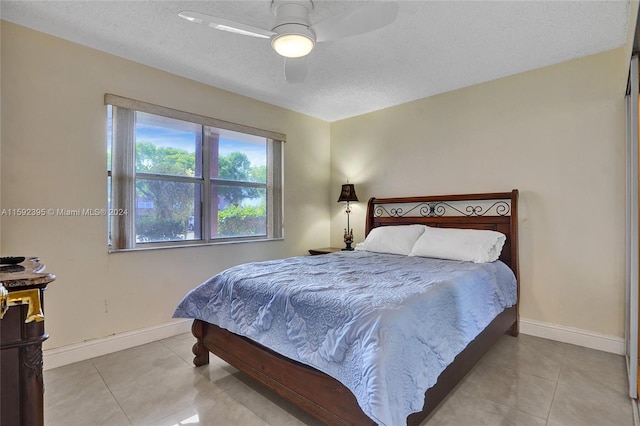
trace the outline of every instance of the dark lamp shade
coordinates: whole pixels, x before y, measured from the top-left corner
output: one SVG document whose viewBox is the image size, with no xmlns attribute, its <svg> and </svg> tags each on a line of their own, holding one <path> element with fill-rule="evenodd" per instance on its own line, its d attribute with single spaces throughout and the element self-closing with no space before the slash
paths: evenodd
<svg viewBox="0 0 640 426">
<path fill-rule="evenodd" d="M 353 184 L 343 184 L 342 187 L 338 202 L 355 202 L 359 201 L 356 194 L 355 189 Z"/>
</svg>

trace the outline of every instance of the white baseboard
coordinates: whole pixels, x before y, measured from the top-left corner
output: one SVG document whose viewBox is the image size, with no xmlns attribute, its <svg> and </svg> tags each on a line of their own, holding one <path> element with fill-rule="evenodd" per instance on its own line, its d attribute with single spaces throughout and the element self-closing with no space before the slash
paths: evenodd
<svg viewBox="0 0 640 426">
<path fill-rule="evenodd" d="M 65 346 L 44 351 L 43 355 L 44 361 L 44 370 L 50 369 L 89 359 L 137 346 L 170 337 L 190 331 L 192 320 L 177 320 L 165 324 L 113 335 L 108 337 L 95 339 L 76 344 Z"/>
<path fill-rule="evenodd" d="M 93 340 L 44 351 L 44 370 L 50 369 L 93 358 L 159 340 L 181 334 L 189 331 L 193 320 L 179 320 L 162 325 L 131 331 Z M 540 337 L 622 355 L 625 354 L 624 339 L 617 337 L 569 327 L 562 326 L 521 318 L 520 323 L 520 333 Z"/>
<path fill-rule="evenodd" d="M 520 332 L 524 334 L 540 337 L 594 349 L 621 355 L 625 355 L 625 343 L 623 338 L 570 327 L 556 325 L 528 319 L 520 318 Z"/>
</svg>

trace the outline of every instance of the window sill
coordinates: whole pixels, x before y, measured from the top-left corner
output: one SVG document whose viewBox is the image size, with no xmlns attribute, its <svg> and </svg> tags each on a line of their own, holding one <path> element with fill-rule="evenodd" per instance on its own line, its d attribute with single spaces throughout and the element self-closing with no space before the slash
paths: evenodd
<svg viewBox="0 0 640 426">
<path fill-rule="evenodd" d="M 210 242 L 200 242 L 178 243 L 174 242 L 162 243 L 146 243 L 138 247 L 125 249 L 115 249 L 109 248 L 108 251 L 109 254 L 115 253 L 132 252 L 153 250 L 166 249 L 188 248 L 210 246 L 215 246 L 235 244 L 255 243 L 279 241 L 284 241 L 284 237 L 279 238 L 244 239 L 240 240 L 229 240 Z"/>
</svg>

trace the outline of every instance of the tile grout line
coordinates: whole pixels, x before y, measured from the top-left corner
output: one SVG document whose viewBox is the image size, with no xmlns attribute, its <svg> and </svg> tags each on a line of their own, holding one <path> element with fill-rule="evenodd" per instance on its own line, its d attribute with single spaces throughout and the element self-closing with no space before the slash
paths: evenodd
<svg viewBox="0 0 640 426">
<path fill-rule="evenodd" d="M 564 355 L 563 353 L 563 358 L 558 375 L 558 376 L 555 381 L 555 385 L 551 402 L 546 418 L 546 424 L 548 425 L 551 412 L 553 408 L 559 383 L 559 380 L 563 370 L 565 364 L 566 358 L 566 351 Z"/>
<path fill-rule="evenodd" d="M 192 368 L 199 374 L 203 376 L 203 377 L 211 382 L 211 381 L 207 375 L 203 373 L 201 369 L 193 364 L 193 362 L 190 362 L 181 357 L 181 356 L 164 343 L 164 341 L 158 341 L 163 345 L 172 353 L 188 366 Z M 186 337 L 185 340 L 189 340 Z"/>
<path fill-rule="evenodd" d="M 107 388 L 113 399 L 116 403 L 126 418 L 129 423 L 129 424 L 133 426 L 133 423 L 128 415 L 116 397 L 113 393 L 103 376 L 102 374 L 95 364 L 93 360 L 93 359 L 88 360 L 90 361 L 93 367 L 96 371 L 100 377 L 106 388 Z"/>
<path fill-rule="evenodd" d="M 164 346 L 173 354 L 179 359 L 186 364 L 191 367 L 195 367 L 194 365 L 183 358 L 166 344 L 161 340 L 162 341 L 157 341 Z M 186 337 L 185 340 L 187 340 Z"/>
<path fill-rule="evenodd" d="M 558 374 L 555 380 L 556 383 L 554 389 L 553 395 L 551 400 L 551 404 L 549 406 L 549 410 L 546 417 L 546 424 L 548 425 L 551 412 L 553 408 L 560 380 L 565 364 L 567 360 L 567 344 L 563 344 L 562 360 Z"/>
</svg>

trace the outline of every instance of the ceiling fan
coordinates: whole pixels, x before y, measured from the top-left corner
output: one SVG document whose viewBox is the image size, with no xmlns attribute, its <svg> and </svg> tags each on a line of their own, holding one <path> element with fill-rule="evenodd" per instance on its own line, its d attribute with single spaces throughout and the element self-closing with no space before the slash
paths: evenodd
<svg viewBox="0 0 640 426">
<path fill-rule="evenodd" d="M 305 56 L 312 51 L 316 43 L 337 40 L 369 32 L 383 27 L 394 21 L 398 12 L 398 3 L 380 1 L 370 2 L 346 14 L 332 17 L 312 25 L 310 21 L 310 14 L 314 8 L 312 0 L 272 0 L 271 7 L 272 11 L 275 16 L 275 23 L 271 30 L 267 30 L 197 12 L 187 11 L 180 12 L 178 16 L 194 23 L 207 25 L 215 29 L 258 38 L 269 39 L 272 47 L 277 53 L 285 57 L 285 80 L 290 83 L 298 83 L 303 81 L 307 74 L 307 65 Z"/>
</svg>

